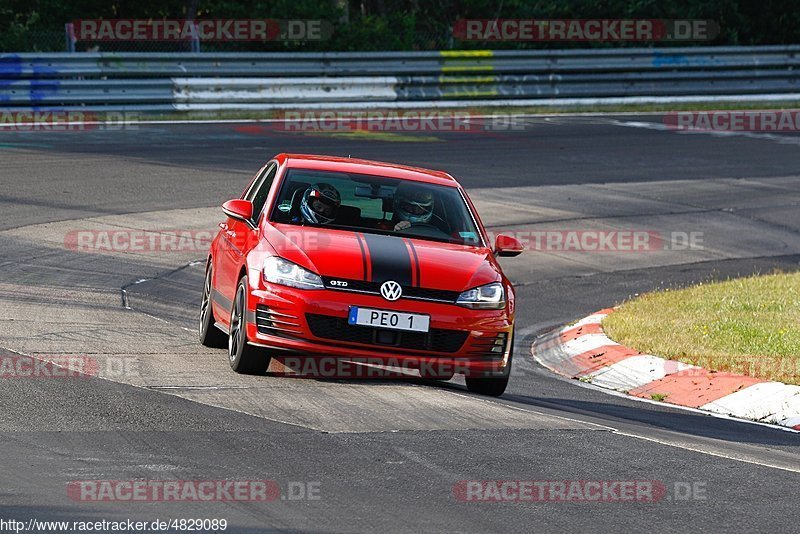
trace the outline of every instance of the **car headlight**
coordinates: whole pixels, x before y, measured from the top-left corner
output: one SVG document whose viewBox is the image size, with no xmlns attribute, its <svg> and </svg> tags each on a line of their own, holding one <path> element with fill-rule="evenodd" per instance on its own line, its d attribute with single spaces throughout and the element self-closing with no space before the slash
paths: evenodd
<svg viewBox="0 0 800 534">
<path fill-rule="evenodd" d="M 270 256 L 264 262 L 263 275 L 266 282 L 288 286 L 300 289 L 323 289 L 324 285 L 320 276 L 289 261 L 276 256 Z"/>
<path fill-rule="evenodd" d="M 457 304 L 474 309 L 501 309 L 505 307 L 505 292 L 502 283 L 497 282 L 471 289 L 461 293 L 456 302 Z"/>
</svg>

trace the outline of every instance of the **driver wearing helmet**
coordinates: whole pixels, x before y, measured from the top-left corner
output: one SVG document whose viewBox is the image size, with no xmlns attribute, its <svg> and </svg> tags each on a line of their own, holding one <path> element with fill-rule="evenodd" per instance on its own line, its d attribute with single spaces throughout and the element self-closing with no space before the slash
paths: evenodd
<svg viewBox="0 0 800 534">
<path fill-rule="evenodd" d="M 432 192 L 426 189 L 413 184 L 401 183 L 397 188 L 394 195 L 393 204 L 393 220 L 397 221 L 394 227 L 395 232 L 409 228 L 414 224 L 428 224 L 432 217 L 434 206 L 434 200 Z"/>
<path fill-rule="evenodd" d="M 300 205 L 300 214 L 302 218 L 297 217 L 295 222 L 303 221 L 314 224 L 329 224 L 335 220 L 341 201 L 340 195 L 336 188 L 329 184 L 325 183 L 317 183 L 308 188 L 304 193 Z"/>
</svg>

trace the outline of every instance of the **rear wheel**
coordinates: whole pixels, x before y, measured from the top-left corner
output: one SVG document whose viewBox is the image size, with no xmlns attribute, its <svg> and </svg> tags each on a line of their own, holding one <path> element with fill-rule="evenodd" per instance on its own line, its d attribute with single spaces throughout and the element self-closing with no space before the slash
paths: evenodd
<svg viewBox="0 0 800 534">
<path fill-rule="evenodd" d="M 206 268 L 204 287 L 201 302 L 199 322 L 199 340 L 202 345 L 213 348 L 225 348 L 227 341 L 225 334 L 215 326 L 215 322 L 212 309 L 212 299 L 211 295 L 212 289 L 212 268 L 210 260 Z"/>
<path fill-rule="evenodd" d="M 240 280 L 237 289 L 232 308 L 228 340 L 228 355 L 231 368 L 238 373 L 245 374 L 264 374 L 269 366 L 270 356 L 265 350 L 248 344 L 247 339 L 246 301 L 247 291 L 247 279 L 244 275 Z"/>
</svg>

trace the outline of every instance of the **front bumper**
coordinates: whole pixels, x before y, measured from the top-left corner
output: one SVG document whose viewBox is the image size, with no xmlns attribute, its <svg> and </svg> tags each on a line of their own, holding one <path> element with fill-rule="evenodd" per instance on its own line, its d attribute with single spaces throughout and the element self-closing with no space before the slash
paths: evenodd
<svg viewBox="0 0 800 534">
<path fill-rule="evenodd" d="M 375 361 L 387 364 L 423 368 L 431 366 L 469 375 L 502 373 L 508 364 L 513 342 L 513 317 L 506 310 L 474 310 L 452 304 L 405 299 L 389 302 L 378 296 L 333 289 L 303 290 L 270 284 L 265 289 L 263 281 L 258 288 L 251 288 L 248 300 L 247 336 L 250 344 L 306 356 Z M 356 306 L 430 315 L 430 333 L 411 333 L 348 325 L 347 320 L 350 306 Z"/>
</svg>

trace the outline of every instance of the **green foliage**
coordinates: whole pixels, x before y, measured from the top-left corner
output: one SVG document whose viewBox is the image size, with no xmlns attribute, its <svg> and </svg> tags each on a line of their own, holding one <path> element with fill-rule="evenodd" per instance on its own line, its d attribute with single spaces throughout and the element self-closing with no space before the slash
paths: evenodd
<svg viewBox="0 0 800 534">
<path fill-rule="evenodd" d="M 32 10 L 26 13 L 15 13 L 4 8 L 0 10 L 0 20 L 3 20 L 0 38 L 0 50 L 24 50 L 29 48 L 28 36 L 32 28 L 36 26 L 39 21 L 39 16 L 37 12 Z"/>
<path fill-rule="evenodd" d="M 199 18 L 241 18 L 320 19 L 330 21 L 335 27 L 335 33 L 329 41 L 285 43 L 231 43 L 204 45 L 204 49 L 299 50 L 402 50 L 454 48 L 524 48 L 606 46 L 622 46 L 618 43 L 500 43 L 460 42 L 451 38 L 450 27 L 459 18 L 581 18 L 711 19 L 719 22 L 721 34 L 712 44 L 727 45 L 783 44 L 800 43 L 800 12 L 796 0 L 622 0 L 466 0 L 138 0 L 134 2 L 117 0 L 0 0 L 0 51 L 64 50 L 64 24 L 74 19 L 121 18 L 183 18 L 193 9 Z M 634 42 L 623 46 L 641 46 Z"/>
<path fill-rule="evenodd" d="M 412 50 L 415 45 L 415 18 L 413 14 L 401 13 L 384 16 L 369 15 L 361 17 L 347 25 L 342 25 L 337 28 L 334 40 L 337 45 L 335 49 L 343 51 Z"/>
</svg>

